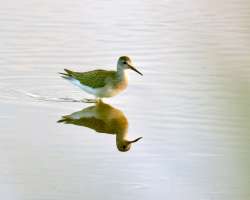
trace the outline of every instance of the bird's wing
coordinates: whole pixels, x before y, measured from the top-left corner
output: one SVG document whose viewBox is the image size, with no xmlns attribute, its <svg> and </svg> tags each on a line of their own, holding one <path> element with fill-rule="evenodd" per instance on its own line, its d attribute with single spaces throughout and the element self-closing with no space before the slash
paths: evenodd
<svg viewBox="0 0 250 200">
<path fill-rule="evenodd" d="M 72 77 L 77 80 L 79 80 L 81 84 L 89 86 L 93 88 L 97 88 L 104 87 L 106 83 L 106 81 L 108 77 L 112 79 L 113 79 L 115 75 L 115 71 L 100 70 L 96 70 L 85 72 L 75 72 L 65 69 L 65 72 L 67 72 L 66 76 Z M 65 75 L 64 73 L 63 75 Z"/>
<path fill-rule="evenodd" d="M 69 116 L 63 116 L 59 121 L 58 119 L 58 123 L 72 124 L 89 128 L 95 130 L 97 132 L 104 133 L 115 134 L 110 126 L 102 120 L 94 117 L 83 117 L 79 119 L 74 119 Z"/>
</svg>

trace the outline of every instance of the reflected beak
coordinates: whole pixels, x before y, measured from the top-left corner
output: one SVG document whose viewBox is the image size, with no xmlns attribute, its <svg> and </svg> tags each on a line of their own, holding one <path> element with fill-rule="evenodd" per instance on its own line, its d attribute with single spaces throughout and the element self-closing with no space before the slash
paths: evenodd
<svg viewBox="0 0 250 200">
<path fill-rule="evenodd" d="M 140 72 L 134 67 L 129 64 L 127 64 L 130 68 L 131 69 L 141 75 L 144 75 Z"/>
<path fill-rule="evenodd" d="M 136 139 L 131 141 L 128 141 L 129 144 L 134 143 L 140 140 L 141 139 L 143 138 L 141 137 L 140 137 Z"/>
</svg>

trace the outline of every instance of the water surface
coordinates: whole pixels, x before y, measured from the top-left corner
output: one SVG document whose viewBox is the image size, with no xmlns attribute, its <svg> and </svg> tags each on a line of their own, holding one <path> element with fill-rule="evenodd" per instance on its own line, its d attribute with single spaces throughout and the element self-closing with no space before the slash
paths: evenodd
<svg viewBox="0 0 250 200">
<path fill-rule="evenodd" d="M 250 199 L 249 187 L 250 149 L 249 123 L 250 81 L 250 3 L 246 0 L 198 1 L 194 0 L 156 1 L 129 0 L 125 1 L 103 1 L 27 0 L 21 1 L 12 0 L 1 3 L 0 20 L 0 110 L 0 194 L 5 200 L 34 199 L 121 199 L 180 199 L 201 200 L 216 199 L 221 200 Z M 122 55 L 129 55 L 145 76 L 142 77 L 131 71 L 129 87 L 121 95 L 105 101 L 111 108 L 119 111 L 127 120 L 127 139 L 143 138 L 132 145 L 129 151 L 123 152 L 118 151 L 114 134 L 99 133 L 94 129 L 72 124 L 56 123 L 64 116 L 86 109 L 89 105 L 81 103 L 47 101 L 31 98 L 27 93 L 37 94 L 49 98 L 69 98 L 80 99 L 89 96 L 61 78 L 58 73 L 66 67 L 74 70 L 85 71 L 97 68 L 115 69 L 117 58 Z"/>
</svg>

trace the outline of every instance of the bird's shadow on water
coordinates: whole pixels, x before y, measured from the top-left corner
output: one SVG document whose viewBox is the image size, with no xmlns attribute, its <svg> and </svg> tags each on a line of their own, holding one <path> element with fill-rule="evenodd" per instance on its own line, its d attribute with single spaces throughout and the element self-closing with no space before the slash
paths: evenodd
<svg viewBox="0 0 250 200">
<path fill-rule="evenodd" d="M 90 103 L 93 105 L 80 110 L 75 112 L 71 114 L 62 116 L 58 123 L 70 124 L 90 128 L 100 133 L 113 134 L 116 138 L 116 145 L 118 150 L 124 152 L 130 150 L 132 144 L 136 142 L 142 138 L 142 137 L 132 140 L 127 140 L 128 134 L 128 127 L 129 123 L 126 117 L 122 111 L 107 104 L 102 101 L 96 101 L 92 99 L 77 99 L 65 97 L 49 97 L 43 96 L 36 94 L 25 92 L 26 95 L 36 100 L 42 101 L 55 102 L 73 102 L 86 103 Z"/>
<path fill-rule="evenodd" d="M 58 123 L 70 124 L 85 127 L 90 128 L 100 133 L 113 134 L 116 138 L 116 145 L 118 150 L 124 152 L 130 150 L 132 144 L 136 142 L 142 138 L 142 137 L 137 138 L 133 140 L 127 140 L 128 134 L 128 121 L 126 117 L 122 111 L 114 107 L 101 101 L 93 105 L 85 108 L 83 110 L 77 111 L 71 114 L 62 116 Z"/>
</svg>

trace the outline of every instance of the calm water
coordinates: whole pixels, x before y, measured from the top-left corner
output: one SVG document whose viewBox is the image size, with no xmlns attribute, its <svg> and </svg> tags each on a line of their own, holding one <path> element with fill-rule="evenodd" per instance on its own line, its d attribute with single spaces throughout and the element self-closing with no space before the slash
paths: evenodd
<svg viewBox="0 0 250 200">
<path fill-rule="evenodd" d="M 130 0 L 126 1 L 51 0 L 14 0 L 2 1 L 0 13 L 0 137 L 0 197 L 6 200 L 24 200 L 103 199 L 126 200 L 135 199 L 244 200 L 250 199 L 250 137 L 249 133 L 250 127 L 250 4 L 249 0 L 195 1 L 197 0 L 155 1 Z M 113 69 L 119 56 L 129 54 L 140 71 L 144 73 L 143 77 L 131 71 L 129 88 L 117 97 L 106 100 L 107 106 L 104 117 L 111 117 L 115 125 L 101 124 L 97 121 L 95 125 L 81 117 L 86 110 L 98 109 L 82 103 L 45 101 L 29 97 L 27 92 L 50 98 L 72 98 L 79 99 L 89 96 L 61 78 L 58 73 L 65 67 L 76 70 L 85 71 L 97 68 Z M 120 152 L 117 148 L 117 132 L 125 139 L 133 140 L 139 137 L 144 137 L 132 145 L 128 152 Z M 73 114 L 81 118 L 77 121 L 63 121 L 70 124 L 57 123 L 63 116 Z"/>
</svg>

